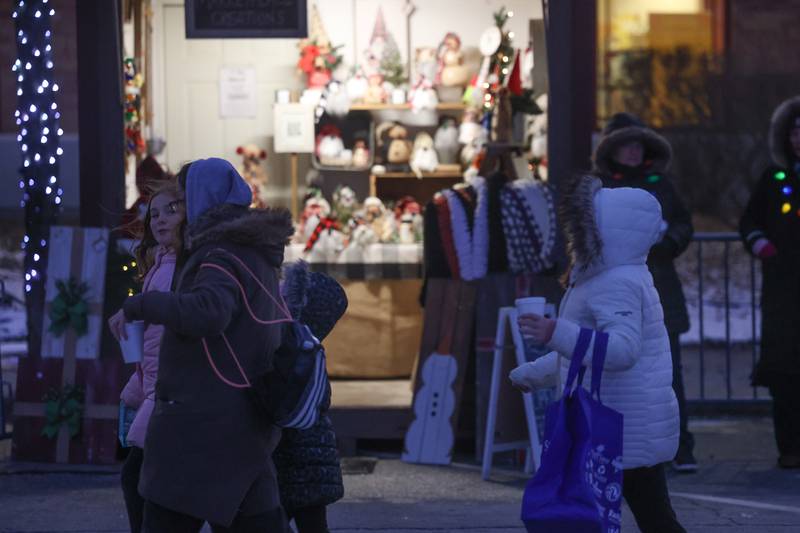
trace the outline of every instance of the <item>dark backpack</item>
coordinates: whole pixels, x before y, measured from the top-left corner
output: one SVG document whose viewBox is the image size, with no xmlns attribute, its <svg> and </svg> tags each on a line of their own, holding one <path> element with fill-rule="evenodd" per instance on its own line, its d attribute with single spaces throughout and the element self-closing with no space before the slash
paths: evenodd
<svg viewBox="0 0 800 533">
<path fill-rule="evenodd" d="M 281 295 L 273 296 L 252 271 L 235 255 L 225 250 L 218 249 L 236 261 L 256 282 L 265 294 L 270 297 L 285 317 L 277 320 L 265 321 L 254 316 L 247 306 L 248 311 L 258 324 L 282 324 L 281 343 L 274 354 L 272 369 L 250 382 L 223 331 L 221 335 L 243 378 L 245 383 L 234 383 L 222 376 L 214 362 L 205 338 L 201 339 L 210 366 L 220 380 L 233 388 L 244 388 L 258 410 L 267 421 L 284 428 L 307 429 L 313 426 L 318 420 L 328 387 L 325 353 L 320 341 L 312 334 L 308 327 L 292 317 Z M 239 287 L 243 298 L 247 298 L 246 291 L 234 274 L 216 263 L 203 263 L 199 268 L 211 268 L 221 271 L 234 280 Z"/>
<path fill-rule="evenodd" d="M 252 399 L 260 411 L 273 423 L 283 428 L 308 429 L 317 422 L 328 386 L 324 348 L 307 326 L 297 321 L 284 323 L 281 343 L 274 355 L 273 369 L 258 379 L 248 391 Z"/>
</svg>

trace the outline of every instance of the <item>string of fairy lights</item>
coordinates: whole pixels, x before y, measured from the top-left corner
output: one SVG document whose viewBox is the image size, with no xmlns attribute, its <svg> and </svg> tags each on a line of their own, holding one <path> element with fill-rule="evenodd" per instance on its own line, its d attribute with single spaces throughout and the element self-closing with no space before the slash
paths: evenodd
<svg viewBox="0 0 800 533">
<path fill-rule="evenodd" d="M 17 139 L 22 159 L 19 184 L 22 194 L 20 205 L 25 211 L 25 235 L 21 244 L 25 252 L 25 293 L 39 293 L 43 288 L 42 284 L 49 227 L 56 221 L 61 209 L 63 191 L 59 185 L 59 160 L 63 152 L 59 141 L 64 132 L 59 125 L 60 114 L 56 100 L 59 87 L 53 76 L 54 69 L 51 18 L 56 13 L 47 0 L 18 0 L 11 16 L 15 21 L 17 57 L 12 67 L 16 80 L 17 108 L 14 115 L 18 131 Z"/>
</svg>

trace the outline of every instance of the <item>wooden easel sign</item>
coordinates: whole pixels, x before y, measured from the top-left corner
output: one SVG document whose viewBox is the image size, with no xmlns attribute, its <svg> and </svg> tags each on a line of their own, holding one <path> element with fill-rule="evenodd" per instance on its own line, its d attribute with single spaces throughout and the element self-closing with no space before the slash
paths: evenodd
<svg viewBox="0 0 800 533">
<path fill-rule="evenodd" d="M 525 473 L 532 473 L 541 455 L 541 449 L 539 421 L 543 421 L 547 401 L 539 401 L 542 391 L 535 391 L 531 393 L 522 393 L 513 387 L 508 377 L 510 371 L 517 366 L 528 362 L 524 342 L 517 323 L 518 313 L 516 307 L 504 307 L 499 310 L 491 379 L 491 384 L 486 426 L 482 467 L 482 477 L 485 481 L 489 478 L 494 454 L 506 451 L 521 450 L 526 451 Z M 506 427 L 513 420 L 520 431 L 512 433 L 505 431 L 498 432 L 498 413 L 503 413 Z M 513 416 L 521 401 L 525 415 Z M 548 306 L 549 316 L 555 314 L 552 306 Z M 525 425 L 518 424 L 520 417 L 524 417 Z"/>
</svg>

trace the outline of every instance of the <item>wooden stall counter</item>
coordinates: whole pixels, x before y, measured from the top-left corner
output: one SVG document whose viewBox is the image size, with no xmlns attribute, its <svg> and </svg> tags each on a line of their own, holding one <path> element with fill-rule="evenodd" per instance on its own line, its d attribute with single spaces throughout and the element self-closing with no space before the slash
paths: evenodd
<svg viewBox="0 0 800 533">
<path fill-rule="evenodd" d="M 345 289 L 349 303 L 347 311 L 325 342 L 329 376 L 333 378 L 362 379 L 409 378 L 418 352 L 422 326 L 422 313 L 418 300 L 422 284 L 421 267 L 422 246 L 418 244 L 374 244 L 358 250 L 349 250 L 331 257 L 309 255 L 304 258 L 302 245 L 289 245 L 285 255 L 287 263 L 301 258 L 307 260 L 313 270 L 327 273 L 337 279 Z"/>
</svg>

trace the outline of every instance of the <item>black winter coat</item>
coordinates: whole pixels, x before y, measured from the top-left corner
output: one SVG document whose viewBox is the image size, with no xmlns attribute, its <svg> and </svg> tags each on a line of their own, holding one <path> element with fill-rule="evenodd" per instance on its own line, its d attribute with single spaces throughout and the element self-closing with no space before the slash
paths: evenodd
<svg viewBox="0 0 800 533">
<path fill-rule="evenodd" d="M 273 457 L 277 471 L 281 502 L 289 515 L 302 508 L 329 505 L 344 497 L 344 489 L 335 433 L 332 423 L 327 413 L 330 403 L 330 386 L 317 424 L 306 430 L 284 429 L 282 437 Z"/>
<path fill-rule="evenodd" d="M 674 259 L 681 255 L 690 244 L 694 231 L 690 214 L 665 173 L 671 160 L 671 148 L 665 139 L 649 128 L 630 126 L 611 132 L 600 141 L 594 156 L 595 173 L 602 181 L 605 188 L 634 187 L 646 190 L 657 198 L 662 208 L 662 217 L 669 226 L 662 240 L 651 248 L 647 262 L 662 303 L 666 328 L 671 336 L 687 332 L 690 326 L 683 288 L 674 265 Z M 645 148 L 645 163 L 638 171 L 625 173 L 617 172 L 611 156 L 619 145 L 635 140 L 641 141 Z"/>
<path fill-rule="evenodd" d="M 129 298 L 123 306 L 126 318 L 164 325 L 156 387 L 156 405 L 148 427 L 139 491 L 144 498 L 167 508 L 225 526 L 230 525 L 237 513 L 256 514 L 272 510 L 280 506 L 275 472 L 271 457 L 280 437 L 280 429 L 268 424 L 256 411 L 244 388 L 235 388 L 222 382 L 212 369 L 208 358 L 210 354 L 220 374 L 236 384 L 244 381 L 222 339 L 224 333 L 250 381 L 269 370 L 271 357 L 280 341 L 280 324 L 266 326 L 255 323 L 245 308 L 245 297 L 254 314 L 264 321 L 279 318 L 278 309 L 230 254 L 237 256 L 274 295 L 278 293 L 278 271 L 283 259 L 283 249 L 293 231 L 290 216 L 286 211 L 252 210 L 227 204 L 207 211 L 188 231 L 187 246 L 189 253 L 173 292 L 150 292 Z M 244 288 L 244 297 L 237 283 L 216 268 L 200 266 L 208 263 L 232 272 Z M 204 349 L 202 338 L 208 342 L 208 354 Z"/>
<path fill-rule="evenodd" d="M 777 255 L 762 262 L 763 279 L 761 301 L 762 321 L 761 354 L 752 378 L 754 385 L 769 386 L 788 378 L 800 379 L 800 269 L 800 163 L 787 146 L 789 121 L 800 115 L 800 96 L 781 105 L 773 115 L 770 130 L 771 155 L 775 163 L 763 172 L 740 221 L 740 234 L 747 249 L 751 254 L 753 244 L 760 238 L 766 238 L 777 247 Z"/>
</svg>

